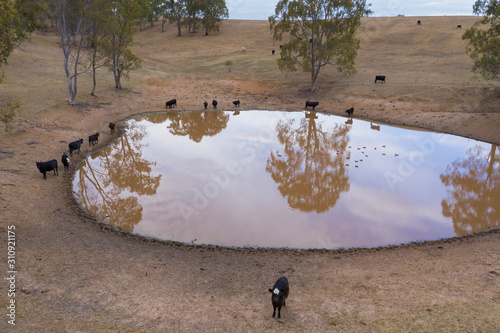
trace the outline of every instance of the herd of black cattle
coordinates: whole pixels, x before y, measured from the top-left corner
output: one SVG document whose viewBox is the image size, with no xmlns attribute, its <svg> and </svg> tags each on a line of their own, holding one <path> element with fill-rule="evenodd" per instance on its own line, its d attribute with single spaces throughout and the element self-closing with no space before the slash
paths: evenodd
<svg viewBox="0 0 500 333">
<path fill-rule="evenodd" d="M 54 175 L 58 175 L 58 167 L 57 160 L 54 159 L 46 162 L 36 162 L 36 166 L 46 180 L 46 172 L 50 171 L 54 171 Z M 77 150 L 80 154 L 80 148 L 83 143 L 83 138 L 68 144 L 70 156 L 72 156 L 73 151 Z M 89 136 L 89 146 L 98 144 L 99 132 Z M 305 111 L 309 108 L 315 109 L 320 103 L 316 101 L 305 101 Z M 69 168 L 69 158 L 65 152 L 62 156 L 61 160 L 66 170 Z M 177 99 L 172 99 L 166 102 L 166 108 L 169 109 L 177 106 Z M 374 83 L 377 83 L 377 81 L 386 82 L 386 76 L 382 75 L 376 75 Z M 349 117 L 352 117 L 354 110 L 354 106 L 345 111 Z M 212 102 L 213 108 L 217 110 L 218 102 L 215 98 Z M 111 132 L 114 132 L 115 124 L 110 121 L 109 126 Z M 236 100 L 232 102 L 235 107 L 240 107 L 240 100 Z M 207 101 L 206 100 L 203 104 L 205 110 L 209 106 Z M 416 24 L 421 25 L 421 21 L 419 19 Z M 272 54 L 275 55 L 275 50 L 272 50 Z M 461 25 L 457 25 L 457 28 L 461 28 Z"/>
<path fill-rule="evenodd" d="M 49 171 L 54 171 L 54 175 L 58 175 L 58 167 L 57 160 L 54 159 L 46 162 L 36 162 L 36 166 L 46 180 L 46 173 Z M 83 138 L 68 144 L 70 156 L 77 149 L 80 154 L 80 148 L 83 143 Z M 89 136 L 89 146 L 98 144 L 99 132 Z M 320 103 L 316 101 L 305 101 L 305 111 L 309 108 L 315 109 Z M 62 156 L 61 160 L 66 170 L 68 169 L 70 160 L 65 152 Z M 169 109 L 177 106 L 177 99 L 172 99 L 166 102 L 166 108 Z M 376 75 L 374 83 L 378 81 L 385 83 L 387 77 L 383 75 Z M 354 110 L 354 106 L 345 111 L 349 117 L 352 117 Z M 218 102 L 215 98 L 212 102 L 213 108 L 217 110 Z M 110 121 L 109 126 L 111 132 L 114 132 L 115 124 Z M 236 100 L 232 102 L 235 107 L 240 107 L 240 100 Z M 208 105 L 207 101 L 203 102 L 204 109 L 207 109 Z M 416 24 L 421 25 L 420 19 Z M 457 25 L 457 28 L 461 28 L 461 25 Z M 275 50 L 271 53 L 275 55 Z"/>
<path fill-rule="evenodd" d="M 55 159 L 43 162 L 36 162 L 36 165 L 39 171 L 43 174 L 43 178 L 46 179 L 46 173 L 50 171 L 54 171 L 54 175 L 58 175 L 58 161 Z M 69 153 L 71 157 L 74 151 L 81 152 L 80 148 L 84 141 L 82 137 L 81 139 L 68 143 Z M 88 136 L 89 147 L 98 144 L 99 132 Z M 69 170 L 70 157 L 65 153 L 61 156 L 61 161 L 64 166 L 65 170 Z M 316 101 L 305 101 L 305 111 L 309 108 L 315 109 L 320 103 Z M 166 108 L 168 109 L 177 106 L 177 99 L 173 99 L 166 102 Z M 110 121 L 109 126 L 112 134 L 114 132 L 116 124 Z M 353 106 L 345 111 L 351 117 L 352 117 L 354 110 Z M 241 103 L 239 99 L 232 102 L 235 107 L 239 107 Z M 379 79 L 385 82 L 385 76 L 376 76 L 375 84 Z M 213 100 L 212 103 L 213 108 L 216 109 L 218 104 L 217 100 Z M 203 104 L 205 110 L 209 106 L 206 100 Z"/>
<path fill-rule="evenodd" d="M 54 175 L 58 175 L 58 161 L 55 159 L 43 162 L 36 162 L 36 165 L 39 171 L 43 174 L 43 178 L 46 179 L 46 173 L 50 171 L 54 171 Z M 69 152 L 71 158 L 74 151 L 81 152 L 80 148 L 84 141 L 82 138 L 68 144 Z M 99 136 L 99 132 L 88 136 L 89 147 L 98 144 Z M 64 166 L 65 170 L 69 170 L 70 157 L 65 153 L 61 156 L 61 161 Z M 315 109 L 320 103 L 316 101 L 305 101 L 305 111 L 309 108 Z M 168 109 L 177 106 L 177 99 L 173 99 L 166 102 L 166 108 Z M 345 110 L 348 116 L 352 117 L 354 110 L 353 106 L 352 108 Z M 114 132 L 116 124 L 110 121 L 109 126 L 111 133 Z M 379 79 L 385 82 L 385 76 L 376 76 L 375 84 Z M 235 107 L 240 107 L 240 100 L 236 100 L 232 102 Z M 216 109 L 218 104 L 217 100 L 213 100 L 212 103 L 213 108 Z M 204 109 L 207 109 L 208 105 L 207 101 L 203 102 Z"/>
<path fill-rule="evenodd" d="M 49 171 L 53 171 L 54 175 L 58 175 L 58 163 L 56 159 L 51 160 L 43 162 L 35 162 L 38 169 L 43 175 L 44 179 L 46 179 L 46 173 Z M 76 149 L 80 154 L 80 148 L 84 141 L 83 138 L 72 142 L 68 145 L 70 157 L 71 156 Z M 99 132 L 88 136 L 89 146 L 93 146 L 98 144 Z M 64 166 L 65 170 L 69 169 L 70 158 L 65 152 L 61 157 L 61 161 Z M 110 121 L 109 126 L 112 133 L 114 132 L 116 124 L 111 122 Z"/>
</svg>

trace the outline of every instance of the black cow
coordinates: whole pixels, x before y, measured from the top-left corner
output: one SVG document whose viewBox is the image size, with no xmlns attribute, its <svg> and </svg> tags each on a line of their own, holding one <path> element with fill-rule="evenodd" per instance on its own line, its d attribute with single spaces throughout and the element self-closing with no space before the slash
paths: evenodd
<svg viewBox="0 0 500 333">
<path fill-rule="evenodd" d="M 92 147 L 93 146 L 97 144 L 98 144 L 98 142 L 99 132 L 98 132 L 94 134 L 89 136 L 88 138 L 89 142 L 89 147 L 90 147 L 92 143 Z"/>
<path fill-rule="evenodd" d="M 313 111 L 315 108 L 315 107 L 319 105 L 319 102 L 314 102 L 306 101 L 305 104 L 305 109 L 309 108 L 307 107 L 312 107 Z"/>
<path fill-rule="evenodd" d="M 386 76 L 378 75 L 376 75 L 375 82 L 376 84 L 378 80 L 383 81 L 381 82 L 385 83 L 385 80 Z"/>
<path fill-rule="evenodd" d="M 109 125 L 109 127 L 112 133 L 114 132 L 116 124 L 112 122 L 110 122 Z"/>
<path fill-rule="evenodd" d="M 41 173 L 43 174 L 44 179 L 46 179 L 46 172 L 54 170 L 54 175 L 58 174 L 58 169 L 57 160 L 54 159 L 49 161 L 43 162 L 36 162 L 36 165 L 40 172 Z"/>
<path fill-rule="evenodd" d="M 421 25 L 421 21 L 419 19 L 417 22 L 418 25 Z"/>
<path fill-rule="evenodd" d="M 238 100 L 231 102 L 233 103 L 235 107 L 239 107 L 240 105 L 240 101 Z"/>
<path fill-rule="evenodd" d="M 204 109 L 207 109 L 208 105 L 208 102 L 206 101 L 202 104 L 204 104 Z"/>
<path fill-rule="evenodd" d="M 461 25 L 456 25 L 458 26 L 455 28 L 460 29 L 463 27 Z"/>
<path fill-rule="evenodd" d="M 282 318 L 280 317 L 281 306 L 286 306 L 286 299 L 289 293 L 289 284 L 287 279 L 284 275 L 277 280 L 272 289 L 268 289 L 272 294 L 272 298 L 273 312 L 272 316 L 274 319 L 277 307 L 278 309 L 278 319 Z"/>
<path fill-rule="evenodd" d="M 69 151 L 71 156 L 72 156 L 72 152 L 77 149 L 80 154 L 80 148 L 82 143 L 83 145 L 83 138 L 82 138 L 78 140 L 70 143 L 68 146 L 69 146 Z"/>
<path fill-rule="evenodd" d="M 68 170 L 69 168 L 69 164 L 70 160 L 68 156 L 64 153 L 62 156 L 61 161 L 64 166 L 65 170 Z"/>
<path fill-rule="evenodd" d="M 272 55 L 275 55 L 275 50 L 273 48 L 272 52 Z"/>
<path fill-rule="evenodd" d="M 347 108 L 346 113 L 349 115 L 347 116 L 352 116 L 352 115 L 354 111 L 354 107 L 352 107 L 348 109 Z"/>
<path fill-rule="evenodd" d="M 214 109 L 216 109 L 218 104 L 219 103 L 215 100 L 213 100 L 212 103 Z"/>
<path fill-rule="evenodd" d="M 176 107 L 177 106 L 176 101 L 176 99 L 173 99 L 166 102 L 166 108 L 172 108 L 174 106 Z"/>
</svg>

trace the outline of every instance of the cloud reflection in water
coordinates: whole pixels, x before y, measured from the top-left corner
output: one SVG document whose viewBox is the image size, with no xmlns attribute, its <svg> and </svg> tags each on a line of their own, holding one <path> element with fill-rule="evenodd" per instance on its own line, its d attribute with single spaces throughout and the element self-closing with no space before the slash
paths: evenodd
<svg viewBox="0 0 500 333">
<path fill-rule="evenodd" d="M 413 241 L 450 237 L 499 225 L 500 198 L 499 153 L 497 146 L 463 138 L 366 122 L 355 119 L 350 124 L 345 118 L 309 112 L 293 112 L 243 111 L 237 115 L 229 112 L 176 112 L 153 115 L 130 121 L 128 133 L 99 153 L 91 156 L 82 164 L 74 179 L 74 189 L 85 208 L 119 226 L 136 233 L 177 241 L 235 246 L 253 246 L 307 248 L 328 248 L 387 245 Z M 468 188 L 461 183 L 477 184 Z M 466 180 L 469 171 L 475 175 Z"/>
</svg>

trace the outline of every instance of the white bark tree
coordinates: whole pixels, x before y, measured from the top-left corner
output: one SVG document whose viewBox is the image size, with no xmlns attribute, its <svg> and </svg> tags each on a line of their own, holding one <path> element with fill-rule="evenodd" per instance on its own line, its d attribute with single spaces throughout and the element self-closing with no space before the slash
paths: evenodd
<svg viewBox="0 0 500 333">
<path fill-rule="evenodd" d="M 82 52 L 82 48 L 86 34 L 85 19 L 87 11 L 92 0 L 51 0 L 52 10 L 54 14 L 54 18 L 59 32 L 60 40 L 60 45 L 62 49 L 64 57 L 64 68 L 68 85 L 69 97 L 69 103 L 73 105 L 76 103 L 78 76 L 88 71 L 90 67 L 81 68 L 80 60 L 86 56 L 86 52 Z"/>
</svg>

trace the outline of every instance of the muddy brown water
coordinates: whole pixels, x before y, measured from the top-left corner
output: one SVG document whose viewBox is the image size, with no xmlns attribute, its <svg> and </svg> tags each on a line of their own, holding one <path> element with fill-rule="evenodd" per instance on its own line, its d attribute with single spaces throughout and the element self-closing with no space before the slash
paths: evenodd
<svg viewBox="0 0 500 333">
<path fill-rule="evenodd" d="M 500 150 L 498 146 L 456 136 L 393 126 L 311 112 L 240 111 L 210 112 L 174 112 L 150 115 L 128 121 L 127 133 L 104 149 L 89 156 L 79 167 L 73 181 L 74 194 L 84 208 L 103 219 L 133 233 L 192 244 L 213 244 L 225 246 L 238 246 L 308 248 L 328 248 L 371 247 L 458 236 L 500 226 Z"/>
</svg>

